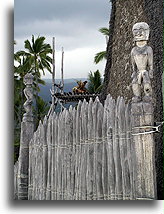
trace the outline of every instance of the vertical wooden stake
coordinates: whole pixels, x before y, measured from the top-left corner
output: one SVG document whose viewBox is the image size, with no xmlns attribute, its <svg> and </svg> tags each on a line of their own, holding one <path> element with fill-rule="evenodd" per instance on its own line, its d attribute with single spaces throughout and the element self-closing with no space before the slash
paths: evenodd
<svg viewBox="0 0 164 214">
<path fill-rule="evenodd" d="M 61 92 L 63 95 L 64 83 L 64 74 L 63 70 L 64 60 L 64 50 L 62 46 L 62 54 L 61 67 L 61 78 L 62 88 Z"/>
<path fill-rule="evenodd" d="M 53 58 L 52 61 L 53 66 L 52 77 L 52 114 L 54 112 L 55 100 L 54 94 L 55 92 L 55 37 L 53 37 L 53 42 L 52 46 L 53 44 L 52 53 Z"/>
<path fill-rule="evenodd" d="M 133 148 L 135 152 L 135 158 L 133 161 L 134 176 L 135 184 L 135 199 L 137 200 L 141 200 L 156 199 L 156 189 L 155 168 L 155 142 L 153 137 L 153 133 L 147 134 L 143 134 L 143 132 L 151 131 L 148 129 L 146 129 L 146 126 L 152 126 L 154 122 L 153 113 L 153 107 L 151 102 L 149 103 L 144 102 L 140 102 L 138 103 L 132 103 L 131 114 L 132 112 L 132 126 L 133 134 L 132 132 L 133 140 Z"/>
<path fill-rule="evenodd" d="M 32 87 L 33 81 L 33 75 L 29 73 L 27 73 L 24 78 L 24 83 L 26 86 L 24 90 L 24 94 L 25 94 L 27 100 L 26 101 L 24 104 L 25 111 L 26 111 L 24 115 L 23 116 L 23 120 L 21 124 L 21 132 L 20 147 L 19 156 L 18 175 L 18 200 L 28 200 L 28 180 L 29 160 L 29 144 L 31 139 L 32 139 L 34 131 L 34 125 L 32 109 L 33 95 L 33 91 Z"/>
</svg>

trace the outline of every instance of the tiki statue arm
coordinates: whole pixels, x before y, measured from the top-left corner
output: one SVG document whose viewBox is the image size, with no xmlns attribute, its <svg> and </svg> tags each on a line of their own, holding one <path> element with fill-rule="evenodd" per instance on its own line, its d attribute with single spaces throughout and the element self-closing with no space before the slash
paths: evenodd
<svg viewBox="0 0 164 214">
<path fill-rule="evenodd" d="M 153 51 L 151 47 L 148 47 L 148 66 L 149 72 L 149 76 L 152 80 L 153 76 Z"/>
<path fill-rule="evenodd" d="M 137 74 L 137 71 L 134 57 L 133 53 L 133 49 L 132 48 L 131 55 L 131 62 L 132 68 L 133 74 L 132 72 L 131 78 L 134 79 L 134 78 Z"/>
</svg>

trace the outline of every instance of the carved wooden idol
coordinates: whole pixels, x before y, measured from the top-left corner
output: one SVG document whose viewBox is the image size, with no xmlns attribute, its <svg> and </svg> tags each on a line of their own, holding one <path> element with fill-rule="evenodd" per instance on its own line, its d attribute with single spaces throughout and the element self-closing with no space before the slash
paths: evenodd
<svg viewBox="0 0 164 214">
<path fill-rule="evenodd" d="M 149 26 L 147 23 L 143 22 L 139 22 L 139 23 L 134 24 L 132 31 L 133 31 L 133 34 L 135 45 L 131 52 L 132 70 L 133 70 L 132 77 L 132 88 L 134 96 L 132 100 L 134 102 L 138 102 L 142 100 L 146 102 L 150 102 L 152 99 L 152 93 L 151 80 L 153 77 L 153 51 L 151 47 L 147 45 L 147 44 L 149 37 Z M 143 87 L 143 91 L 142 93 L 142 89 Z M 142 95 L 143 92 L 143 97 Z"/>
<path fill-rule="evenodd" d="M 24 78 L 24 83 L 26 86 L 24 90 L 24 93 L 27 100 L 26 101 L 24 104 L 25 114 L 23 116 L 23 121 L 33 121 L 32 105 L 33 101 L 33 91 L 32 87 L 33 81 L 33 75 L 31 73 L 27 73 Z"/>
</svg>

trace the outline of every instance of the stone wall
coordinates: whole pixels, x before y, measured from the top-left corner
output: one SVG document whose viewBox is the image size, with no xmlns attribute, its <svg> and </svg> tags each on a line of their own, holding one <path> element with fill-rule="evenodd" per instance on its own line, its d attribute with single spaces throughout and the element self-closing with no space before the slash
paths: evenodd
<svg viewBox="0 0 164 214">
<path fill-rule="evenodd" d="M 163 121 L 163 114 L 162 91 L 162 84 L 163 62 L 163 4 L 162 0 L 111 0 L 112 4 L 112 10 L 110 22 L 110 36 L 107 49 L 108 53 L 104 79 L 104 86 L 102 96 L 102 100 L 104 100 L 106 95 L 110 93 L 113 98 L 117 98 L 119 96 L 123 96 L 127 102 L 129 100 L 132 98 L 132 90 L 129 86 L 131 82 L 131 76 L 132 72 L 130 60 L 130 53 L 133 46 L 132 26 L 137 22 L 145 21 L 149 24 L 150 28 L 150 36 L 149 45 L 153 48 L 154 54 L 154 79 L 152 84 L 154 93 L 153 98 L 154 98 L 155 114 L 155 121 Z M 157 180 L 157 184 L 158 198 L 161 199 L 163 198 L 163 151 L 162 131 L 161 134 L 155 134 L 156 150 L 156 162 Z"/>
</svg>

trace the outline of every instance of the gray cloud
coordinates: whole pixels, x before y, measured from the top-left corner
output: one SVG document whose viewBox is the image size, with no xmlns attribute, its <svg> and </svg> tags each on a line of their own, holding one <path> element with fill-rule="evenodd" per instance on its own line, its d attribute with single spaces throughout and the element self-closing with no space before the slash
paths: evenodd
<svg viewBox="0 0 164 214">
<path fill-rule="evenodd" d="M 42 35 L 46 36 L 47 39 L 52 37 L 55 36 L 57 40 L 57 41 L 61 43 L 59 46 L 63 45 L 66 49 L 72 49 L 82 47 L 80 46 L 87 47 L 94 46 L 104 42 L 105 44 L 105 39 L 103 35 L 102 35 L 98 32 L 98 28 L 100 28 L 100 26 L 96 26 L 95 28 L 91 28 L 87 27 L 85 23 L 81 22 L 80 25 L 78 20 L 72 20 L 72 22 L 67 22 L 67 20 L 65 24 L 62 28 L 61 25 L 63 24 L 59 21 L 60 22 L 56 22 L 53 20 L 50 21 L 34 22 L 32 26 L 30 25 L 32 24 L 24 25 L 26 26 L 21 25 L 17 28 L 18 34 L 15 35 L 15 38 L 22 38 L 22 43 L 26 38 L 30 39 L 32 34 L 37 35 Z"/>
<path fill-rule="evenodd" d="M 24 44 L 25 39 L 31 39 L 31 35 L 40 36 L 46 36 L 46 42 L 51 44 L 53 35 L 55 36 L 57 41 L 57 51 L 61 50 L 61 48 L 63 45 L 66 51 L 74 51 L 75 62 L 78 60 L 81 71 L 82 72 L 84 65 L 84 63 L 79 61 L 78 56 L 76 58 L 76 49 L 85 49 L 86 51 L 85 55 L 88 55 L 88 62 L 86 56 L 85 62 L 85 68 L 87 64 L 89 70 L 89 63 L 93 63 L 91 59 L 94 55 L 87 52 L 87 49 L 101 51 L 100 47 L 106 46 L 104 36 L 99 33 L 98 30 L 101 27 L 108 27 L 108 25 L 110 14 L 110 5 L 109 0 L 27 0 L 29 1 L 21 0 L 15 0 L 14 17 L 14 38 L 17 42 L 17 45 L 15 47 L 15 51 L 22 49 Z M 69 70 L 70 74 L 75 74 L 75 69 L 73 65 Z"/>
<path fill-rule="evenodd" d="M 73 0 L 27 0 L 29 1 L 21 0 L 15 0 L 14 19 L 14 29 L 15 37 L 22 37 L 26 35 L 34 34 L 37 30 L 37 33 L 44 33 L 52 35 L 52 33 L 58 36 L 69 36 L 71 35 L 75 37 L 79 34 L 84 34 L 87 29 L 92 29 L 96 30 L 103 25 L 108 26 L 110 6 L 107 0 Z"/>
<path fill-rule="evenodd" d="M 109 10 L 108 6 L 110 1 L 106 0 L 27 0 L 29 1 L 21 0 L 15 0 L 15 22 L 18 23 L 22 23 L 24 24 L 29 22 L 29 21 L 50 19 L 57 18 L 55 19 L 65 20 L 66 18 L 73 19 L 76 17 L 80 18 L 85 17 L 89 17 L 90 19 L 91 20 L 100 22 L 104 20 L 105 16 L 109 17 L 108 16 Z"/>
</svg>

